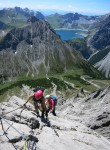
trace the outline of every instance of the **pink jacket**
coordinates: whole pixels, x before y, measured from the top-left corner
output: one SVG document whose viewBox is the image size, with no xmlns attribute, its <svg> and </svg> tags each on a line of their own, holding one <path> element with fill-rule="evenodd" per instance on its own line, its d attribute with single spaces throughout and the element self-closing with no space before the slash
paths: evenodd
<svg viewBox="0 0 110 150">
<path fill-rule="evenodd" d="M 49 106 L 51 110 L 53 107 L 54 107 L 55 103 L 53 99 L 51 98 L 50 102 L 49 100 Z"/>
</svg>

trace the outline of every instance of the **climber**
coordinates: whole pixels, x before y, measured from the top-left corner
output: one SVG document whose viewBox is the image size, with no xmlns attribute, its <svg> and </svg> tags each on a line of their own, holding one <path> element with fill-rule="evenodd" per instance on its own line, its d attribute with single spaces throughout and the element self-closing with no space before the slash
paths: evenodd
<svg viewBox="0 0 110 150">
<path fill-rule="evenodd" d="M 37 114 L 38 115 L 39 115 L 38 106 L 38 101 L 41 105 L 42 109 L 42 116 L 44 119 L 44 112 L 46 112 L 47 111 L 45 103 L 45 99 L 43 95 L 43 90 L 40 89 L 38 90 L 33 94 L 27 98 L 26 102 L 22 105 L 25 106 L 27 105 L 25 104 L 27 104 L 29 100 L 33 99 L 35 110 Z M 46 115 L 48 115 L 47 112 Z"/>
<path fill-rule="evenodd" d="M 46 112 L 49 112 L 53 114 L 55 116 L 56 116 L 55 109 L 56 104 L 54 99 L 53 99 L 51 95 L 46 95 L 46 102 L 45 102 L 47 106 L 47 102 L 48 104 L 49 108 L 48 106 L 48 111 Z M 54 97 L 55 97 L 55 96 L 54 95 Z"/>
</svg>

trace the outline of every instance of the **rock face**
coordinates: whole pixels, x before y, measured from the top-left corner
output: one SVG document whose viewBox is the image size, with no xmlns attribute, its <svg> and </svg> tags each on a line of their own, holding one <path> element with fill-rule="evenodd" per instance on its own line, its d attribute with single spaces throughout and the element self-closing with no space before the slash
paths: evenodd
<svg viewBox="0 0 110 150">
<path fill-rule="evenodd" d="M 94 66 L 104 74 L 106 78 L 110 78 L 110 51 L 105 57 L 94 65 Z"/>
<path fill-rule="evenodd" d="M 110 13 L 107 17 L 106 15 L 105 18 L 99 22 L 97 22 L 97 26 L 94 26 L 94 23 L 93 26 L 90 30 L 93 32 L 94 29 L 95 32 L 93 33 L 95 33 L 90 40 L 91 41 L 89 41 L 93 48 L 100 51 L 101 50 L 109 46 L 110 46 L 110 38 L 109 40 L 110 34 Z"/>
<path fill-rule="evenodd" d="M 109 60 L 110 56 L 110 47 L 107 48 L 98 52 L 92 56 L 89 60 L 89 62 L 93 64 L 94 66 L 95 67 L 99 70 L 104 74 L 106 78 L 110 78 L 110 58 Z"/>
<path fill-rule="evenodd" d="M 110 111 L 109 104 L 110 88 L 103 91 L 96 91 L 96 92 L 86 96 L 85 98 L 72 98 L 66 101 L 64 104 L 65 105 L 57 106 L 57 115 L 56 117 L 49 114 L 49 120 L 44 119 L 36 116 L 32 104 L 27 104 L 27 109 L 19 108 L 24 102 L 23 100 L 14 96 L 7 102 L 0 103 L 0 111 L 1 119 L 2 123 L 0 127 L 0 149 L 8 150 L 12 150 L 16 149 L 19 150 L 24 148 L 28 146 L 29 149 L 32 150 L 32 145 L 35 150 L 63 150 L 86 150 L 84 149 L 91 150 L 109 150 L 110 146 L 110 141 L 105 138 L 110 138 L 109 127 L 109 117 Z M 26 138 L 27 140 L 26 145 L 25 144 Z M 93 131 L 96 130 L 97 132 Z M 101 133 L 102 135 L 98 134 Z M 105 137 L 101 136 L 104 135 Z"/>
<path fill-rule="evenodd" d="M 109 63 L 110 64 L 108 60 L 110 49 L 110 38 L 109 40 L 110 34 L 110 14 L 103 16 L 100 21 L 92 25 L 92 27 L 90 29 L 90 35 L 88 39 L 87 40 L 87 44 L 93 52 L 97 52 L 95 53 L 94 54 L 94 55 L 90 57 L 90 63 L 91 61 L 93 65 L 105 75 L 105 77 L 109 78 L 110 76 L 110 67 Z"/>
<path fill-rule="evenodd" d="M 102 91 L 100 89 L 93 93 L 87 96 L 82 99 L 83 98 L 80 98 L 68 100 L 69 105 L 71 100 L 71 105 L 69 107 L 65 106 L 66 109 L 62 108 L 63 109 L 62 116 L 66 117 L 64 118 L 69 118 L 71 120 L 76 121 L 76 120 L 84 124 L 90 128 L 96 131 L 104 136 L 109 140 L 110 140 L 110 130 L 109 132 L 110 126 L 110 98 L 109 100 L 110 94 L 110 87 L 108 87 L 108 88 Z"/>
</svg>

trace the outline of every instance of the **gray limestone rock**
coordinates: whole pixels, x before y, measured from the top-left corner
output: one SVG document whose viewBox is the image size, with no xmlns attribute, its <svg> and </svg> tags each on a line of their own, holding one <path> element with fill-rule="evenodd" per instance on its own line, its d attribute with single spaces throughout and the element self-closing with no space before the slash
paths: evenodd
<svg viewBox="0 0 110 150">
<path fill-rule="evenodd" d="M 74 97 L 67 101 L 62 105 L 56 107 L 60 107 L 56 109 L 57 116 L 53 116 L 53 115 L 49 113 L 49 118 L 48 120 L 44 118 L 39 117 L 35 114 L 33 105 L 29 103 L 27 105 L 28 109 L 18 108 L 25 103 L 23 100 L 15 96 L 11 97 L 9 101 L 7 102 L 0 103 L 1 113 L 1 118 L 2 124 L 0 124 L 0 150 L 16 150 L 14 149 L 20 150 L 24 147 L 26 142 L 26 147 L 28 146 L 30 150 L 34 150 L 32 149 L 39 150 L 86 150 L 84 149 L 91 150 L 110 150 L 110 140 L 109 142 L 110 128 L 109 124 L 110 112 L 109 101 L 110 92 L 109 88 L 100 92 L 95 98 L 93 93 L 89 95 L 84 95 L 87 97 L 85 98 L 79 97 L 78 96 L 77 101 Z M 88 97 L 90 97 L 90 100 L 86 102 L 84 101 Z M 94 127 L 98 126 L 98 128 Z"/>
</svg>

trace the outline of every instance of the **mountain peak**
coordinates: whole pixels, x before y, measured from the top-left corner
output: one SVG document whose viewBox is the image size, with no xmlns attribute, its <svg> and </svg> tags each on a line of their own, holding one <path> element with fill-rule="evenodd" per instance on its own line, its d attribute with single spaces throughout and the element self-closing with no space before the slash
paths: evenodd
<svg viewBox="0 0 110 150">
<path fill-rule="evenodd" d="M 39 19 L 38 19 L 34 16 L 33 16 L 27 20 L 27 22 L 36 23 L 34 22 L 39 21 Z"/>
</svg>

